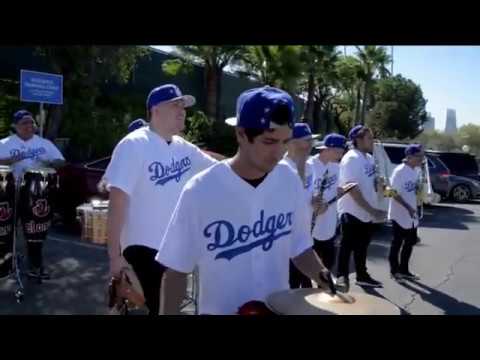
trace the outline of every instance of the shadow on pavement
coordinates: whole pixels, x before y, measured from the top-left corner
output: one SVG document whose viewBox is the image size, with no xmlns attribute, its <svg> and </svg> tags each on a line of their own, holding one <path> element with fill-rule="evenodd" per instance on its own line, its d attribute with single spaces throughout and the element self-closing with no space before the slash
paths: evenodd
<svg viewBox="0 0 480 360">
<path fill-rule="evenodd" d="M 389 299 L 384 296 L 378 292 L 375 288 L 365 287 L 360 286 L 364 291 L 366 293 L 370 295 L 382 298 L 391 303 L 397 306 L 400 310 L 400 315 L 410 315 L 410 313 L 400 306 L 398 304 L 394 303 Z"/>
<path fill-rule="evenodd" d="M 480 315 L 480 308 L 458 300 L 436 289 L 430 287 L 417 281 L 409 281 L 419 287 L 418 288 L 406 283 L 398 283 L 402 286 L 418 294 L 423 301 L 427 302 L 444 311 L 445 315 Z"/>
<path fill-rule="evenodd" d="M 421 222 L 421 227 L 449 229 L 456 230 L 468 230 L 469 228 L 467 224 L 480 223 L 480 218 L 476 216 L 474 211 L 453 206 L 443 205 L 436 206 L 431 206 L 424 209 L 424 216 Z"/>
</svg>

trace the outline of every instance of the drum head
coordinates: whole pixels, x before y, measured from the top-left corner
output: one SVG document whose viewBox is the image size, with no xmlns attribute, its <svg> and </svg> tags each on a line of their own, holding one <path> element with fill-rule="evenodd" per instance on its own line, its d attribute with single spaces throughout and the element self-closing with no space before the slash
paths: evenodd
<svg viewBox="0 0 480 360">
<path fill-rule="evenodd" d="M 49 168 L 45 167 L 43 168 L 31 168 L 26 170 L 25 173 L 36 173 L 44 175 L 52 174 L 56 174 L 56 170 L 52 168 Z"/>
<path fill-rule="evenodd" d="M 0 173 L 10 173 L 12 172 L 12 168 L 10 166 L 4 165 L 0 165 Z"/>
<path fill-rule="evenodd" d="M 267 298 L 267 303 L 270 308 L 278 314 L 287 315 L 400 315 L 400 310 L 397 306 L 382 298 L 363 293 L 352 292 L 347 294 L 339 293 L 333 296 L 323 290 L 317 289 L 295 289 L 274 293 Z"/>
</svg>

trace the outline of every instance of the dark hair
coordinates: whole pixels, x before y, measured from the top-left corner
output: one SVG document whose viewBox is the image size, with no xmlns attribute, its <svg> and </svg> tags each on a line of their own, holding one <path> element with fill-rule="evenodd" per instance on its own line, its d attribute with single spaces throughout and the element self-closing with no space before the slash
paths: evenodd
<svg viewBox="0 0 480 360">
<path fill-rule="evenodd" d="M 357 139 L 359 138 L 363 138 L 366 134 L 368 132 L 372 133 L 371 129 L 367 127 L 363 127 L 357 134 L 357 136 L 353 139 L 352 143 L 354 147 L 357 147 Z"/>
<path fill-rule="evenodd" d="M 288 124 L 290 120 L 291 116 L 291 111 L 288 105 L 280 105 L 276 106 L 272 112 L 270 121 L 278 125 L 282 126 Z M 253 143 L 254 139 L 259 136 L 266 132 L 271 132 L 274 130 L 270 129 L 246 128 L 245 129 L 245 133 L 249 142 Z"/>
</svg>

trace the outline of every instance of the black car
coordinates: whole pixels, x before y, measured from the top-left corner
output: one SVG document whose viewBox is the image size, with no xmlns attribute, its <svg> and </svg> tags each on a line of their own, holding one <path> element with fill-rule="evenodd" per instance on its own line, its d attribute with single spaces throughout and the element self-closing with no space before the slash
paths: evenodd
<svg viewBox="0 0 480 360">
<path fill-rule="evenodd" d="M 476 159 L 473 155 L 466 153 L 453 152 L 433 151 L 428 151 L 429 153 L 437 155 L 441 161 L 445 164 L 453 175 L 465 177 L 480 181 L 480 173 L 478 164 Z"/>
</svg>

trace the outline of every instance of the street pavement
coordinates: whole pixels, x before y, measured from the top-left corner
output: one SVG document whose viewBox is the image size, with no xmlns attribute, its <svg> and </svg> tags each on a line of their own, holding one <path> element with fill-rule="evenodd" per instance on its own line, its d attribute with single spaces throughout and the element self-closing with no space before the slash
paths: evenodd
<svg viewBox="0 0 480 360">
<path fill-rule="evenodd" d="M 372 290 L 362 289 L 354 284 L 354 274 L 350 275 L 353 291 L 365 292 L 382 297 L 398 306 L 404 314 L 441 315 L 445 314 L 480 315 L 480 277 L 478 276 L 480 267 L 480 201 L 464 204 L 445 203 L 425 209 L 425 215 L 419 231 L 421 243 L 414 248 L 411 263 L 411 270 L 421 276 L 421 281 L 400 284 L 390 279 L 387 257 L 391 240 L 391 228 L 387 226 L 380 227 L 376 232 L 369 250 L 368 267 L 371 275 L 384 283 L 384 288 Z M 45 256 L 52 279 L 40 284 L 22 277 L 25 287 L 25 295 L 23 303 L 17 304 L 14 294 L 16 286 L 14 279 L 0 279 L 0 314 L 52 314 L 56 315 L 71 314 L 108 314 L 105 301 L 108 276 L 107 252 L 105 247 L 81 241 L 78 235 L 56 226 L 50 233 L 45 249 Z M 193 313 L 194 308 L 191 303 L 185 310 L 186 315 Z M 19 242 L 20 251 L 24 245 Z"/>
</svg>

